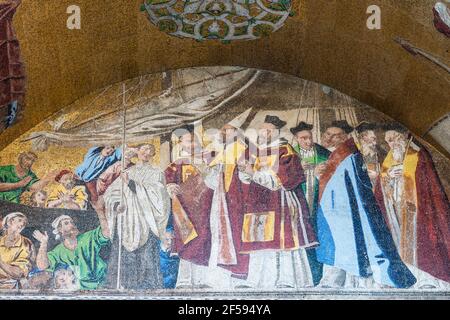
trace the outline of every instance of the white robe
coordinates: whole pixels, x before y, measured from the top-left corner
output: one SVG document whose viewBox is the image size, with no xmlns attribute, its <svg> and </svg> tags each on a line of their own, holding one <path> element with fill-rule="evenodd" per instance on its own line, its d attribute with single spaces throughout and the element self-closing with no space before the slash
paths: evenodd
<svg viewBox="0 0 450 320">
<path fill-rule="evenodd" d="M 132 252 L 144 245 L 147 241 L 151 232 L 158 238 L 162 237 L 166 228 L 170 211 L 170 199 L 165 186 L 165 178 L 162 171 L 148 164 L 138 164 L 126 170 L 130 181 L 133 181 L 136 187 L 136 194 L 125 184 L 123 190 L 123 194 L 126 207 L 125 211 L 121 216 L 121 220 L 122 228 L 117 230 L 121 232 L 122 244 L 127 251 Z M 115 207 L 122 200 L 122 179 L 115 180 L 107 190 L 104 196 L 107 215 L 110 230 L 114 230 L 117 219 Z M 110 233 L 114 235 L 115 231 Z"/>
</svg>

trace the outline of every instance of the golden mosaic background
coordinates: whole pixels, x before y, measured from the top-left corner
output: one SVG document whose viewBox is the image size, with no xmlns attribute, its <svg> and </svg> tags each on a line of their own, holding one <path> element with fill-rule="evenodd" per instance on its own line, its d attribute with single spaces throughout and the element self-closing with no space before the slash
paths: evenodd
<svg viewBox="0 0 450 320">
<path fill-rule="evenodd" d="M 158 31 L 139 10 L 142 0 L 76 0 L 82 11 L 81 31 L 66 29 L 67 7 L 74 4 L 74 0 L 23 0 L 15 17 L 14 24 L 20 41 L 28 79 L 25 114 L 21 122 L 0 135 L 0 149 L 52 114 L 81 97 L 107 85 L 145 74 L 183 67 L 210 65 L 239 65 L 288 73 L 310 80 L 325 84 L 376 108 L 404 124 L 419 135 L 424 135 L 431 125 L 450 111 L 450 75 L 424 58 L 411 55 L 392 40 L 396 37 L 402 37 L 450 65 L 450 41 L 434 29 L 432 11 L 435 0 L 295 0 L 293 6 L 296 15 L 288 20 L 285 26 L 267 38 L 252 41 L 223 44 L 210 41 L 201 43 L 186 39 L 179 39 Z M 373 4 L 380 5 L 382 12 L 382 29 L 373 31 L 366 28 L 367 7 Z M 433 142 L 427 134 L 426 139 Z"/>
</svg>

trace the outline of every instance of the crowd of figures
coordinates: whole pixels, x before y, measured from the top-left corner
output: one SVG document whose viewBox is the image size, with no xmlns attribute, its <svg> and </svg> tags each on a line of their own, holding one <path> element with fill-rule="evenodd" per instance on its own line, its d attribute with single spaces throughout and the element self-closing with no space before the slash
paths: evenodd
<svg viewBox="0 0 450 320">
<path fill-rule="evenodd" d="M 167 288 L 199 288 L 225 290 L 248 288 L 263 290 L 343 287 L 376 289 L 389 288 L 450 288 L 450 244 L 449 203 L 429 154 L 402 126 L 392 123 L 383 125 L 384 138 L 390 149 L 384 160 L 379 159 L 376 125 L 364 122 L 353 128 L 345 121 L 333 121 L 322 135 L 322 145 L 313 142 L 312 125 L 302 122 L 290 130 L 296 140 L 293 146 L 280 135 L 287 122 L 269 114 L 258 130 L 257 142 L 252 144 L 240 128 L 241 123 L 233 121 L 222 127 L 215 143 L 204 147 L 191 125 L 174 130 L 177 150 L 168 168 L 161 169 L 151 164 L 156 149 L 150 143 L 122 149 L 109 146 L 91 148 L 75 171 L 64 170 L 51 173 L 40 179 L 31 171 L 37 156 L 31 152 L 20 153 L 17 164 L 0 167 L 0 200 L 20 203 L 24 191 L 32 192 L 30 202 L 37 207 L 83 210 L 94 209 L 100 222 L 97 228 L 81 234 L 70 215 L 61 215 L 52 222 L 53 236 L 61 242 L 49 249 L 49 234 L 35 229 L 33 235 L 39 245 L 36 249 L 31 240 L 21 234 L 27 224 L 27 217 L 19 212 L 5 214 L 2 224 L 3 234 L 0 240 L 0 287 L 9 289 L 38 287 L 50 281 L 55 289 L 77 290 L 108 289 L 143 290 Z M 110 251 L 107 259 L 102 259 L 101 252 L 107 245 Z M 52 182 L 52 189 L 43 191 Z"/>
</svg>

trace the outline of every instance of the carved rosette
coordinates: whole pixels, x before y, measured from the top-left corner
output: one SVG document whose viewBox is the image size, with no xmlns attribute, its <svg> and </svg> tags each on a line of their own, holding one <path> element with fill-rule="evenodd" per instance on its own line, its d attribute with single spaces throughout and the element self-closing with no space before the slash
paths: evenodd
<svg viewBox="0 0 450 320">
<path fill-rule="evenodd" d="M 282 27 L 288 17 L 293 15 L 291 0 L 146 0 L 140 9 L 147 13 L 150 21 L 162 31 L 177 37 L 194 39 L 200 41 L 213 39 L 225 42 L 236 40 L 251 40 L 266 36 L 276 31 Z"/>
</svg>

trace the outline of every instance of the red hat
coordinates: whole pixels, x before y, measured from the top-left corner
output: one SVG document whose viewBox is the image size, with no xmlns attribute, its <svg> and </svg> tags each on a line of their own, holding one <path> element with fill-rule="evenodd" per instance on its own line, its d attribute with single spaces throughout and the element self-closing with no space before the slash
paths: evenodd
<svg viewBox="0 0 450 320">
<path fill-rule="evenodd" d="M 55 181 L 58 182 L 60 182 L 60 180 L 62 177 L 63 176 L 67 174 L 72 174 L 72 172 L 68 170 L 64 169 L 65 170 L 60 171 L 58 175 L 55 177 Z"/>
</svg>

